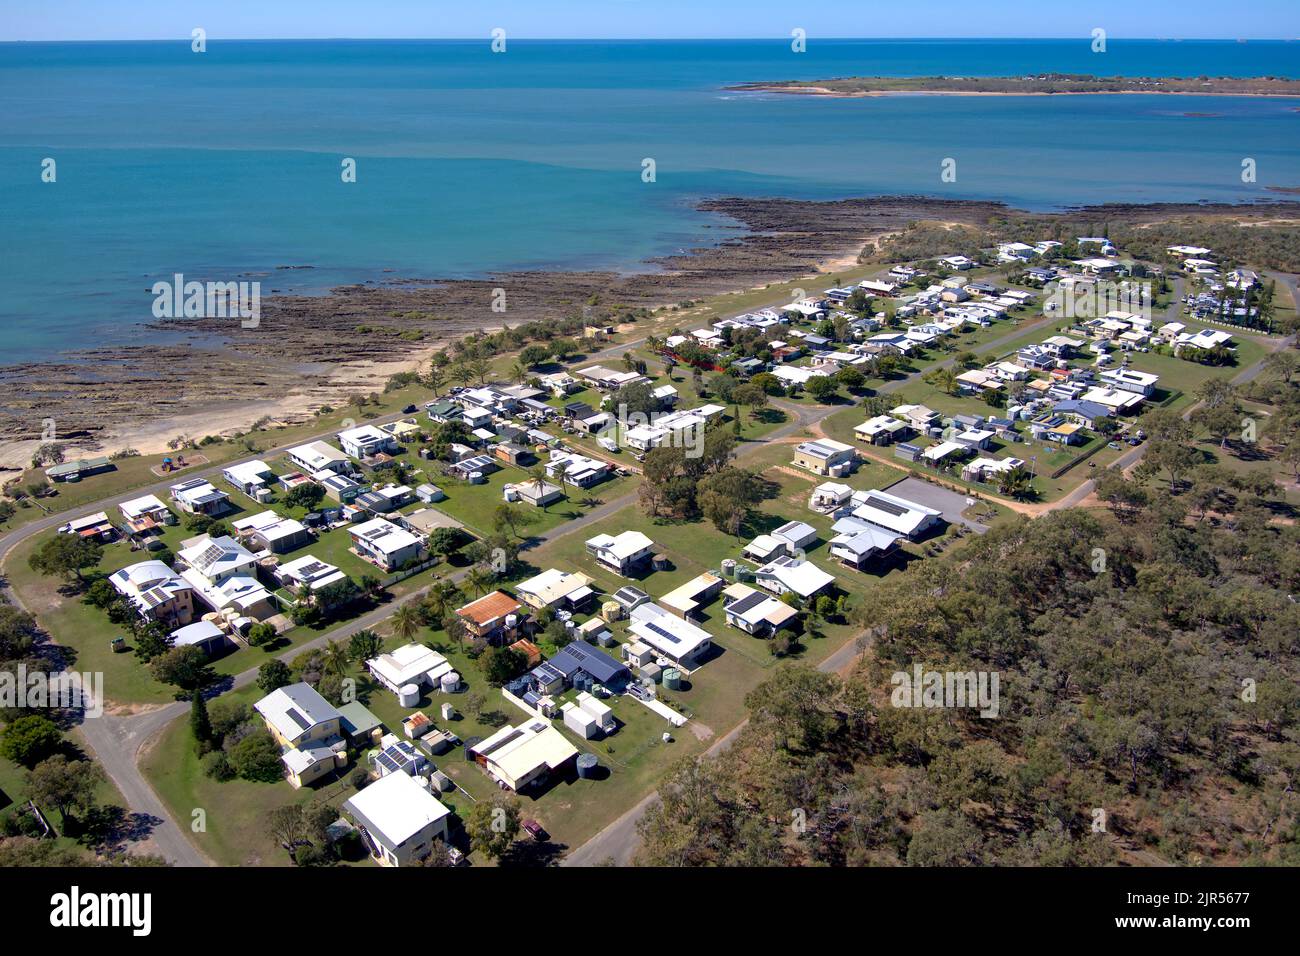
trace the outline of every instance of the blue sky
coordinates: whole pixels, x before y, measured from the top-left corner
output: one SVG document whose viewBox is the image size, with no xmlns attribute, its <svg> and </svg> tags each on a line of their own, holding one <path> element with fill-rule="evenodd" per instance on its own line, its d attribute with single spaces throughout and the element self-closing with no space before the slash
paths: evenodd
<svg viewBox="0 0 1300 956">
<path fill-rule="evenodd" d="M 1232 39 L 1300 37 L 1300 4 L 1294 0 L 1252 0 L 1243 11 L 1217 0 L 1093 0 L 1087 4 L 1016 0 L 852 0 L 467 0 L 452 4 L 443 0 L 43 0 L 36 2 L 5 1 L 6 11 L 0 19 L 0 40 L 90 40 L 187 38 L 193 26 L 202 26 L 212 38 L 434 38 L 483 37 L 498 25 L 514 38 L 627 38 L 788 37 L 792 27 L 804 27 L 810 37 L 1086 37 L 1094 27 L 1103 27 L 1113 39 L 1164 37 Z"/>
</svg>

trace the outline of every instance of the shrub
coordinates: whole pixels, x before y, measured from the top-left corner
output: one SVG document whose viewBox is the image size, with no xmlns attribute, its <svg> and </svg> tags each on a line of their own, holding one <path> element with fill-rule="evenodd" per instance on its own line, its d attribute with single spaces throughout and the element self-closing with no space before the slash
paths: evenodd
<svg viewBox="0 0 1300 956">
<path fill-rule="evenodd" d="M 208 777 L 223 782 L 230 780 L 235 777 L 235 773 L 225 752 L 218 750 L 207 753 L 201 760 L 201 766 L 203 773 Z"/>
</svg>

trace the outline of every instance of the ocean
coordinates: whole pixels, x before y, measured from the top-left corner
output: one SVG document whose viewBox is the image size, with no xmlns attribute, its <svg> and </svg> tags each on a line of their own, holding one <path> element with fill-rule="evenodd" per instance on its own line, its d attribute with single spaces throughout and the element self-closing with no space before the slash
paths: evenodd
<svg viewBox="0 0 1300 956">
<path fill-rule="evenodd" d="M 1300 75 L 1300 45 L 1287 42 L 1110 41 L 1106 54 L 1092 54 L 1088 40 L 818 40 L 798 55 L 787 41 L 510 41 L 498 55 L 483 41 L 209 41 L 206 53 L 193 53 L 188 42 L 0 43 L 0 364 L 51 360 L 68 350 L 165 342 L 151 322 L 152 283 L 179 273 L 197 280 L 261 279 L 263 297 L 279 291 L 318 292 L 342 283 L 475 275 L 514 269 L 643 268 L 647 259 L 718 240 L 725 221 L 692 208 L 700 197 L 777 194 L 805 199 L 905 193 L 998 200 L 1036 211 L 1084 203 L 1280 199 L 1266 187 L 1300 185 L 1300 99 L 1163 96 L 809 98 L 726 91 L 728 85 L 753 81 L 863 75 L 1019 75 L 1046 71 L 1130 75 Z M 1256 160 L 1257 182 L 1241 182 L 1241 161 Z M 956 182 L 939 178 L 944 158 L 957 160 Z M 356 182 L 342 182 L 341 163 L 356 160 Z M 56 182 L 41 181 L 45 158 L 56 162 Z M 646 159 L 654 161 L 654 182 L 642 178 Z"/>
</svg>

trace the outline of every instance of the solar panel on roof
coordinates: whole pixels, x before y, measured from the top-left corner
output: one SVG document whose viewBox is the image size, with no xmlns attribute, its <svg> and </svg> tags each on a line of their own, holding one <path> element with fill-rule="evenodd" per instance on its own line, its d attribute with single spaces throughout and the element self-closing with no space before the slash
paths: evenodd
<svg viewBox="0 0 1300 956">
<path fill-rule="evenodd" d="M 217 561 L 226 553 L 225 549 L 218 545 L 210 544 L 200 555 L 198 560 L 200 564 L 209 565 Z"/>
<path fill-rule="evenodd" d="M 757 592 L 744 597 L 730 605 L 727 610 L 735 614 L 743 614 L 759 604 L 767 600 L 766 596 Z"/>
<path fill-rule="evenodd" d="M 286 714 L 300 729 L 305 730 L 312 726 L 311 722 L 295 708 L 291 708 L 286 709 Z"/>
<path fill-rule="evenodd" d="M 646 627 L 663 638 L 672 643 L 680 643 L 680 639 L 652 622 L 645 622 Z"/>
<path fill-rule="evenodd" d="M 909 509 L 888 501 L 871 496 L 867 497 L 867 503 L 879 510 L 895 516 L 900 516 L 906 514 Z"/>
</svg>

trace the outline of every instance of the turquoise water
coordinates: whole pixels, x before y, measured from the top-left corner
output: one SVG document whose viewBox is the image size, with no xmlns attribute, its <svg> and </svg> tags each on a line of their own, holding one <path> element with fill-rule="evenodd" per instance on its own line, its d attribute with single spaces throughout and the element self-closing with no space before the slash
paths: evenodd
<svg viewBox="0 0 1300 956">
<path fill-rule="evenodd" d="M 264 295 L 277 290 L 318 291 L 342 282 L 476 275 L 506 268 L 638 267 L 646 258 L 725 238 L 720 221 L 690 208 L 698 197 L 739 194 L 807 197 L 912 193 L 1001 200 L 1033 210 L 1105 202 L 1268 199 L 1267 186 L 1300 186 L 1300 100 L 1150 96 L 813 99 L 725 92 L 723 86 L 744 81 L 853 75 L 1004 75 L 1046 71 L 1139 75 L 1300 75 L 1300 45 L 1281 42 L 1111 41 L 1107 54 L 1092 54 L 1086 41 L 813 41 L 804 55 L 768 41 L 512 42 L 504 55 L 477 41 L 212 41 L 200 56 L 185 43 L 0 44 L 0 303 L 5 363 L 49 358 L 63 349 L 152 342 L 149 285 L 178 271 L 190 279 L 261 277 Z M 1239 181 L 1244 156 L 1258 161 L 1258 183 Z M 43 157 L 58 161 L 56 185 L 39 181 Z M 342 158 L 358 160 L 358 182 L 340 182 Z M 957 159 L 957 183 L 940 182 L 940 161 Z M 656 160 L 657 182 L 641 182 L 645 157 Z"/>
</svg>

